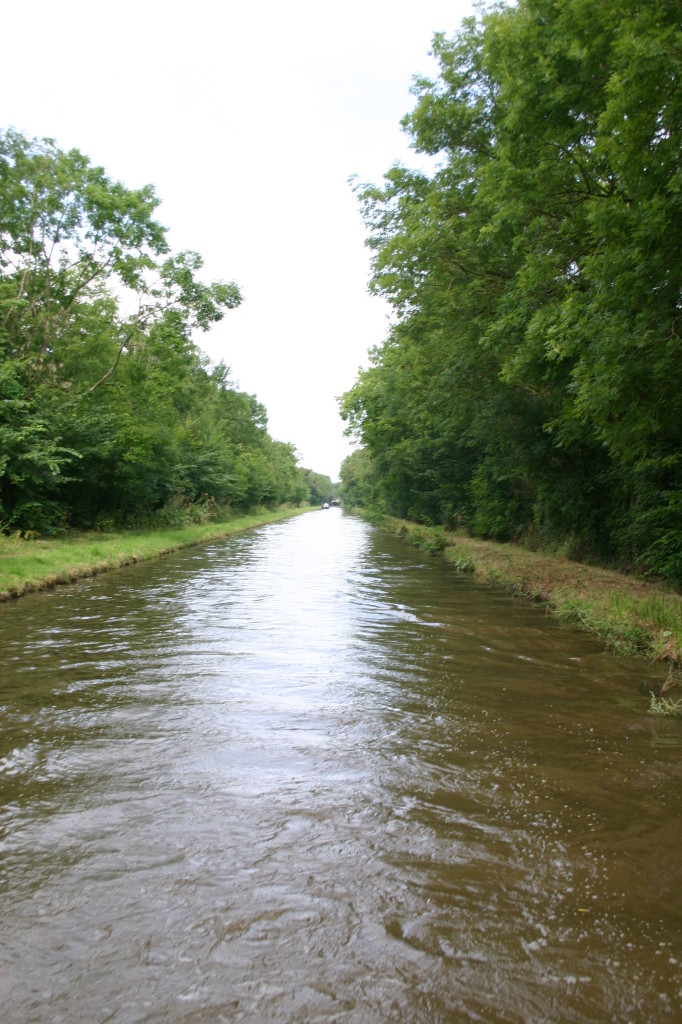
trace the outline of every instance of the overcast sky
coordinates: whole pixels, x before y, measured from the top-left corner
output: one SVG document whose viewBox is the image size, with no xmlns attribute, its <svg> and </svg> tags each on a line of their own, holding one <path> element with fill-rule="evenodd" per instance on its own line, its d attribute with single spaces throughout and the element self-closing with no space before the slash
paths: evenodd
<svg viewBox="0 0 682 1024">
<path fill-rule="evenodd" d="M 437 74 L 429 49 L 435 30 L 452 36 L 474 5 L 463 0 L 376 0 L 259 2 L 147 0 L 35 0 L 4 6 L 0 127 L 12 125 L 30 136 L 52 136 L 61 148 L 78 148 L 131 189 L 152 182 L 163 202 L 158 213 L 174 249 L 193 248 L 205 258 L 205 279 L 235 280 L 243 290 L 244 304 L 198 341 L 213 361 L 224 360 L 239 388 L 256 395 L 268 411 L 270 434 L 297 447 L 302 465 L 338 479 L 340 463 L 350 450 L 335 398 L 352 385 L 370 347 L 385 338 L 387 309 L 382 300 L 368 296 L 369 258 L 358 204 L 347 181 L 351 174 L 376 183 L 395 160 L 420 166 L 399 127 L 400 118 L 414 105 L 409 90 L 414 74 Z"/>
</svg>

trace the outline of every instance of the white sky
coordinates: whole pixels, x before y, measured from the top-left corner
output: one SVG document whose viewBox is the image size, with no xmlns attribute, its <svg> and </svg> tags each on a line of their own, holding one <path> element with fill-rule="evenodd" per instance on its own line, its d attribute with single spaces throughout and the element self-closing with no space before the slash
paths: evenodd
<svg viewBox="0 0 682 1024">
<path fill-rule="evenodd" d="M 61 148 L 77 148 L 131 189 L 152 182 L 163 202 L 157 216 L 168 228 L 173 249 L 193 248 L 205 258 L 205 279 L 236 280 L 245 302 L 198 342 L 214 361 L 224 359 L 240 389 L 255 394 L 267 409 L 271 436 L 294 444 L 304 466 L 338 479 L 340 463 L 350 450 L 335 398 L 351 387 L 370 347 L 385 337 L 387 306 L 368 295 L 369 255 L 357 202 L 346 180 L 352 174 L 376 183 L 395 160 L 419 166 L 420 158 L 409 150 L 398 122 L 415 102 L 408 91 L 414 74 L 436 75 L 436 65 L 428 53 L 434 31 L 453 35 L 474 6 L 467 0 L 353 0 L 342 3 L 307 0 L 232 2 L 156 0 L 36 0 L 4 6 L 0 127 L 12 125 L 29 136 L 53 137 Z"/>
</svg>

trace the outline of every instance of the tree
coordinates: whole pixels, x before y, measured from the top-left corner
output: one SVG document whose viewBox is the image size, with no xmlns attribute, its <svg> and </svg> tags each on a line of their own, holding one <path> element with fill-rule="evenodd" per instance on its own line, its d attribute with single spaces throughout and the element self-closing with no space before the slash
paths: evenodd
<svg viewBox="0 0 682 1024">
<path fill-rule="evenodd" d="M 385 511 L 381 502 L 376 471 L 372 465 L 369 449 L 363 448 L 354 451 L 344 459 L 341 468 L 341 495 L 345 505 L 351 508 L 356 507 L 364 508 L 371 511 L 381 512 Z"/>
<path fill-rule="evenodd" d="M 571 546 L 574 553 L 632 563 L 682 580 L 682 434 L 680 337 L 682 204 L 680 200 L 682 28 L 675 5 L 662 1 L 595 6 L 585 0 L 522 0 L 466 20 L 453 40 L 437 34 L 432 47 L 441 67 L 438 80 L 415 80 L 416 105 L 403 123 L 415 149 L 436 158 L 436 170 L 429 176 L 393 166 L 381 186 L 358 186 L 372 250 L 372 288 L 392 302 L 397 318 L 388 338 L 341 404 L 351 432 L 368 448 L 388 508 L 417 518 L 462 523 L 478 533 L 499 538 L 527 536 Z"/>
<path fill-rule="evenodd" d="M 312 504 L 320 505 L 325 502 L 329 502 L 335 497 L 337 490 L 337 485 L 333 484 L 329 476 L 315 472 L 309 469 L 302 469 L 303 480 L 307 489 L 307 500 Z"/>
<path fill-rule="evenodd" d="M 123 523 L 151 515 L 169 501 L 194 502 L 206 499 L 221 503 L 279 502 L 304 492 L 292 449 L 269 438 L 265 410 L 255 399 L 234 389 L 225 366 L 210 367 L 194 340 L 242 300 L 236 284 L 201 282 L 202 257 L 192 251 L 171 254 L 164 229 L 155 216 L 159 201 L 151 185 L 134 191 L 112 180 L 78 151 L 62 152 L 52 140 L 29 140 L 13 129 L 0 134 L 0 516 L 12 527 L 49 530 L 62 523 L 89 527 L 102 518 Z"/>
</svg>

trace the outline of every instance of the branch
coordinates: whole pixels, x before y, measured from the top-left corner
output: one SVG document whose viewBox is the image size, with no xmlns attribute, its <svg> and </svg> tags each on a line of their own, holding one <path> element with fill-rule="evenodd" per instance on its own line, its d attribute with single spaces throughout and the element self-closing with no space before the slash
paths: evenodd
<svg viewBox="0 0 682 1024">
<path fill-rule="evenodd" d="M 109 378 L 115 371 L 117 367 L 124 350 L 126 349 L 132 335 L 128 335 L 123 341 L 120 346 L 114 362 L 110 368 L 106 371 L 102 377 L 83 393 L 82 398 L 86 397 L 93 392 Z"/>
<path fill-rule="evenodd" d="M 129 346 L 131 340 L 136 333 L 145 322 L 145 316 L 140 314 L 138 319 L 125 336 L 122 341 L 114 361 L 110 368 L 104 373 L 102 377 L 86 390 L 80 397 L 84 398 L 92 393 L 105 382 L 108 378 L 112 376 L 116 369 L 123 353 Z M 151 313 L 151 311 L 146 312 Z"/>
</svg>

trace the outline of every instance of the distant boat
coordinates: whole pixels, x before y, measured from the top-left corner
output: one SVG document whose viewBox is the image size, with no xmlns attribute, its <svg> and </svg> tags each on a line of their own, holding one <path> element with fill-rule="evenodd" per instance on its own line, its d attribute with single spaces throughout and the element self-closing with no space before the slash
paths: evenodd
<svg viewBox="0 0 682 1024">
<path fill-rule="evenodd" d="M 322 509 L 329 509 L 329 504 L 325 502 L 322 506 Z"/>
</svg>

